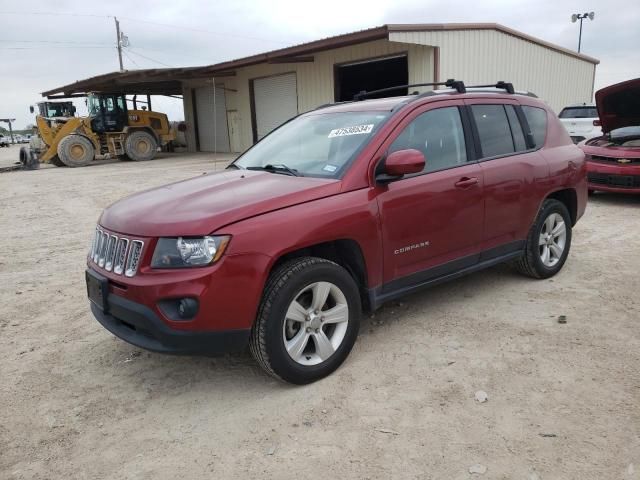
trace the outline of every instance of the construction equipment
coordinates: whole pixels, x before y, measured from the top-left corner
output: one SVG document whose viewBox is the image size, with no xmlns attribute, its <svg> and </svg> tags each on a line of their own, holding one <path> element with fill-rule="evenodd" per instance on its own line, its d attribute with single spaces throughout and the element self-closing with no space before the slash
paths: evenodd
<svg viewBox="0 0 640 480">
<path fill-rule="evenodd" d="M 127 110 L 125 94 L 108 94 L 92 93 L 87 96 L 88 117 L 65 116 L 64 113 L 73 115 L 75 108 L 69 101 L 60 103 L 46 102 L 38 105 L 40 114 L 36 118 L 37 131 L 28 151 L 24 146 L 20 154 L 21 161 L 26 165 L 36 159 L 43 163 L 51 163 L 57 166 L 79 167 L 85 166 L 94 160 L 97 155 L 108 155 L 113 158 L 138 161 L 154 159 L 159 146 L 163 146 L 175 139 L 175 133 L 170 127 L 167 116 L 161 113 L 144 110 Z M 50 116 L 52 103 L 55 113 L 63 113 L 62 116 Z"/>
<path fill-rule="evenodd" d="M 36 104 L 38 109 L 39 115 L 46 118 L 64 118 L 73 117 L 76 112 L 76 108 L 71 101 L 66 102 L 40 102 Z M 32 114 L 34 113 L 34 109 L 31 105 L 30 109 Z"/>
</svg>

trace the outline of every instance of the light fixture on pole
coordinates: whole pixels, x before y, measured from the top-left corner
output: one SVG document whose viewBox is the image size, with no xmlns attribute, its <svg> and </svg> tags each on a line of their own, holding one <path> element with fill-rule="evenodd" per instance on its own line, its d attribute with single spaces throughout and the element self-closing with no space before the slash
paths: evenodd
<svg viewBox="0 0 640 480">
<path fill-rule="evenodd" d="M 579 20 L 580 22 L 579 36 L 578 49 L 578 53 L 580 53 L 581 49 L 582 24 L 583 20 L 587 18 L 591 19 L 589 20 L 594 20 L 595 14 L 594 12 L 588 12 L 590 13 L 577 14 L 573 14 L 571 17 L 572 24 Z"/>
</svg>

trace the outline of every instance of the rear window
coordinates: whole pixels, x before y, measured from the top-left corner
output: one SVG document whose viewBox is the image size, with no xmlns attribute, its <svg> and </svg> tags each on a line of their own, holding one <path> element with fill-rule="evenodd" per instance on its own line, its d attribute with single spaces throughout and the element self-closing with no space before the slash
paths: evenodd
<svg viewBox="0 0 640 480">
<path fill-rule="evenodd" d="M 559 115 L 559 118 L 598 118 L 597 107 L 567 107 L 562 110 Z"/>
<path fill-rule="evenodd" d="M 547 128 L 547 113 L 544 109 L 528 106 L 522 106 L 522 110 L 529 126 L 530 132 L 536 148 L 539 148 L 543 146 L 545 141 Z"/>
<path fill-rule="evenodd" d="M 501 105 L 473 105 L 471 109 L 477 128 L 483 157 L 491 157 L 513 153 L 515 150 L 510 127 L 504 107 Z"/>
</svg>

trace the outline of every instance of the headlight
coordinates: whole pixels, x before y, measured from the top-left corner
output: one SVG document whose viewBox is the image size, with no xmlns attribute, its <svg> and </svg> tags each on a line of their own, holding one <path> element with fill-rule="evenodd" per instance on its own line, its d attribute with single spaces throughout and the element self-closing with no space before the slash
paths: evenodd
<svg viewBox="0 0 640 480">
<path fill-rule="evenodd" d="M 159 239 L 154 252 L 151 264 L 151 268 L 170 268 L 193 267 L 210 265 L 218 260 L 223 254 L 230 240 L 230 236 L 207 236 L 194 238 L 190 237 L 164 238 Z"/>
</svg>

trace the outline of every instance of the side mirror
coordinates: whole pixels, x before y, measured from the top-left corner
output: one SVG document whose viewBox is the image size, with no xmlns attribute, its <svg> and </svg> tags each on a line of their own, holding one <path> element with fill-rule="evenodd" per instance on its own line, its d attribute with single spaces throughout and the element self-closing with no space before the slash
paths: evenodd
<svg viewBox="0 0 640 480">
<path fill-rule="evenodd" d="M 29 108 L 30 112 L 31 113 L 33 114 L 35 110 L 34 109 L 33 105 L 32 104 Z"/>
<path fill-rule="evenodd" d="M 426 163 L 423 153 L 414 149 L 406 149 L 394 152 L 388 155 L 384 164 L 384 174 L 376 176 L 376 180 L 380 183 L 388 183 L 401 177 L 408 174 L 418 173 L 424 170 Z"/>
</svg>

